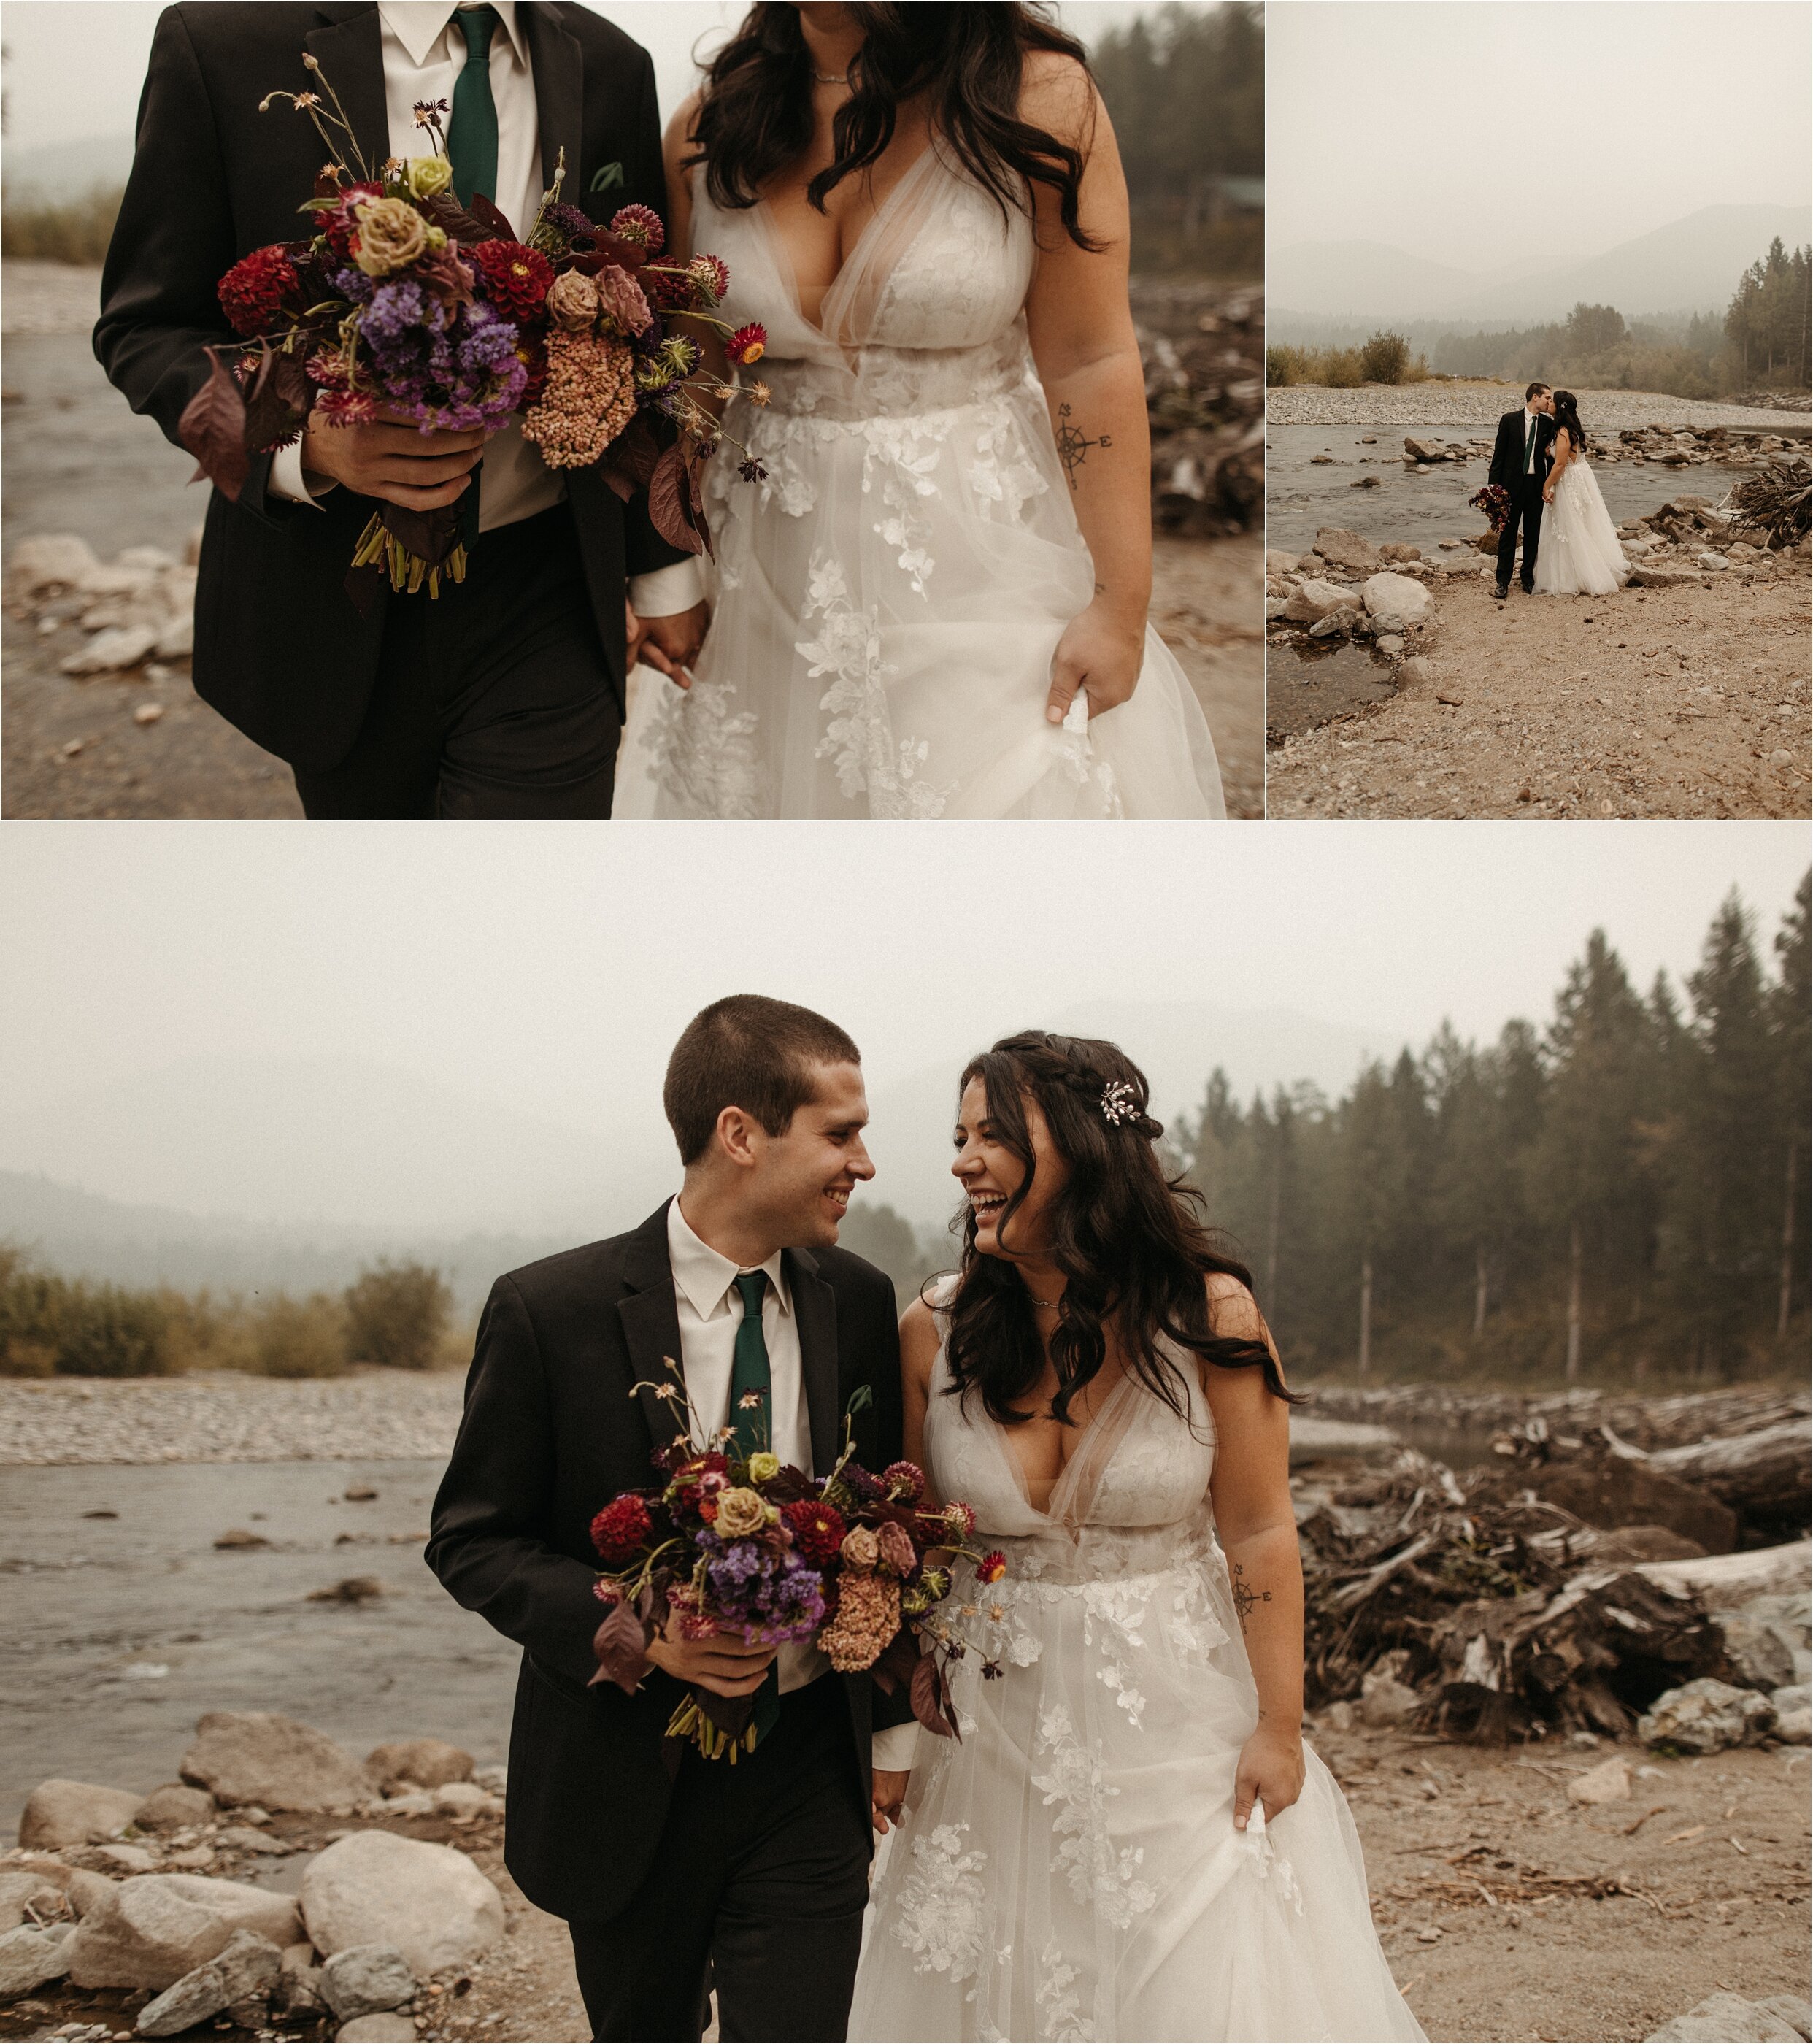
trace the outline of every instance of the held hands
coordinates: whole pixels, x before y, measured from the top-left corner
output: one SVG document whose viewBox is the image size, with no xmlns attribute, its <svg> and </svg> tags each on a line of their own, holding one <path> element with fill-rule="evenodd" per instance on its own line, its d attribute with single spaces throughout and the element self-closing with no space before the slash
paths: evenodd
<svg viewBox="0 0 1813 2044">
<path fill-rule="evenodd" d="M 872 1824 L 878 1835 L 886 1835 L 892 1824 L 898 1825 L 911 1772 L 874 1769 L 872 1773 Z"/>
<path fill-rule="evenodd" d="M 1553 505 L 1555 496 L 1555 486 L 1552 481 L 1544 485 L 1542 494 L 1545 504 Z"/>
<path fill-rule="evenodd" d="M 1300 1736 L 1271 1731 L 1263 1721 L 1243 1746 L 1237 1765 L 1235 1804 L 1235 1829 L 1244 1831 L 1255 1799 L 1262 1802 L 1267 1823 L 1298 1799 L 1305 1780 L 1305 1769 Z"/>
<path fill-rule="evenodd" d="M 682 689 L 689 689 L 693 679 L 689 667 L 699 655 L 711 617 L 711 605 L 702 601 L 687 611 L 664 617 L 640 617 L 631 609 L 628 613 L 628 665 L 633 666 L 638 659 L 662 672 Z"/>
<path fill-rule="evenodd" d="M 1062 724 L 1079 686 L 1086 690 L 1089 717 L 1092 719 L 1130 699 L 1139 679 L 1144 654 L 1145 607 L 1143 603 L 1131 614 L 1124 605 L 1112 606 L 1100 595 L 1065 628 L 1054 655 L 1046 714 L 1048 723 Z"/>
<path fill-rule="evenodd" d="M 703 1639 L 673 1639 L 663 1633 L 650 1640 L 645 1650 L 650 1663 L 680 1681 L 728 1697 L 751 1696 L 759 1689 L 778 1650 L 774 1646 L 747 1642 L 732 1635 L 718 1634 Z"/>
<path fill-rule="evenodd" d="M 469 486 L 471 472 L 482 455 L 486 435 L 482 429 L 422 432 L 397 412 L 386 410 L 378 420 L 365 424 L 336 425 L 312 415 L 305 428 L 302 451 L 303 469 L 343 485 L 356 494 L 421 512 L 455 502 Z"/>
</svg>

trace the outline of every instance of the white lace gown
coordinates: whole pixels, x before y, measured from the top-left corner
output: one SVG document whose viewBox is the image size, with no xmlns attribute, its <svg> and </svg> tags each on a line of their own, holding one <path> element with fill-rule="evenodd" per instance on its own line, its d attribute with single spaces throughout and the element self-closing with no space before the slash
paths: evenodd
<svg viewBox="0 0 1813 2044">
<path fill-rule="evenodd" d="M 1625 586 L 1631 570 L 1591 467 L 1584 456 L 1576 455 L 1564 469 L 1542 523 L 1534 580 L 1535 592 L 1541 594 L 1605 596 Z"/>
<path fill-rule="evenodd" d="M 1307 1748 L 1304 1793 L 1257 1838 L 1235 1831 L 1232 1801 L 1238 1753 L 1257 1723 L 1258 1701 L 1208 1503 L 1214 1437 L 1207 1400 L 1195 1381 L 1190 1426 L 1131 1379 L 1116 1385 L 1078 1442 L 1043 1513 L 1034 1508 L 1003 1432 L 980 1408 L 942 1394 L 949 1377 L 940 1353 L 928 1416 L 925 1458 L 936 1494 L 974 1505 L 983 1541 L 1004 1551 L 1009 1573 L 990 1590 L 966 1573 L 953 1599 L 980 1606 L 969 1628 L 1001 1657 L 1003 1677 L 987 1682 L 973 1653 L 953 1670 L 962 1742 L 921 1734 L 904 1819 L 877 1883 L 848 2034 L 856 2040 L 1415 2040 L 1424 2035 L 1397 1990 L 1372 1924 L 1362 1848 L 1345 1800 L 1324 1763 Z"/>
<path fill-rule="evenodd" d="M 886 196 L 826 297 L 819 325 L 804 318 L 789 261 L 766 206 L 720 212 L 695 178 L 694 245 L 722 256 L 732 276 L 722 317 L 768 328 L 767 354 L 752 371 L 773 393 L 766 409 L 737 394 L 726 424 L 768 471 L 759 484 L 739 478 L 737 449 L 727 443 L 709 470 L 708 510 L 717 553 L 713 624 L 689 692 L 640 672 L 619 783 L 617 814 L 681 817 L 1206 817 L 1224 814 L 1213 743 L 1180 666 L 1151 629 L 1135 697 L 1087 724 L 1053 728 L 1044 717 L 1051 657 L 1063 628 L 1092 599 L 1095 577 L 1029 352 L 1024 307 L 1037 254 L 1030 221 L 995 202 L 929 149 Z"/>
</svg>

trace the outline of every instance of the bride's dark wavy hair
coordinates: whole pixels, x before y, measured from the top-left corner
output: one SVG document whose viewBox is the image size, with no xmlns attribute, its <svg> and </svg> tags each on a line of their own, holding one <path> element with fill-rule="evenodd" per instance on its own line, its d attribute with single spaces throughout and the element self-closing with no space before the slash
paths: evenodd
<svg viewBox="0 0 1813 2044">
<path fill-rule="evenodd" d="M 1553 392 L 1555 425 L 1558 431 L 1564 428 L 1569 432 L 1571 447 L 1576 453 L 1584 451 L 1588 443 L 1586 432 L 1581 421 L 1575 394 L 1564 390 L 1557 390 Z"/>
<path fill-rule="evenodd" d="M 1047 19 L 1043 6 L 993 0 L 896 0 L 894 4 L 855 4 L 847 6 L 866 37 L 849 67 L 851 95 L 834 116 L 834 161 L 808 184 L 808 201 L 822 213 L 828 194 L 845 178 L 871 167 L 893 140 L 900 105 L 921 91 L 931 94 L 932 125 L 973 178 L 1003 207 L 1026 209 L 1025 186 L 1041 183 L 1056 193 L 1062 226 L 1077 245 L 1092 252 L 1100 246 L 1081 229 L 1077 216 L 1084 153 L 1018 114 L 1024 60 L 1031 51 L 1060 53 L 1088 69 L 1084 47 Z M 713 201 L 727 209 L 753 206 L 763 183 L 803 155 L 812 139 L 812 65 L 796 6 L 782 0 L 757 0 L 736 34 L 709 63 L 694 129 L 695 151 L 686 166 L 703 163 Z"/>
<path fill-rule="evenodd" d="M 1150 1115 L 1145 1076 L 1113 1043 L 1033 1032 L 1005 1037 L 965 1067 L 958 1093 L 980 1078 L 994 1139 L 1024 1165 L 1025 1178 L 1001 1210 L 997 1228 L 1003 1235 L 1032 1189 L 1035 1168 L 1025 1102 L 1035 1101 L 1070 1176 L 1047 1209 L 1051 1257 L 1066 1280 L 1049 1354 L 1059 1381 L 1051 1411 L 1064 1424 L 1073 1399 L 1104 1367 L 1111 1329 L 1132 1374 L 1182 1417 L 1190 1416 L 1187 1381 L 1160 1343 L 1165 1339 L 1216 1368 L 1260 1370 L 1273 1396 L 1297 1404 L 1263 1341 L 1217 1335 L 1212 1324 L 1207 1278 L 1228 1275 L 1251 1289 L 1250 1271 L 1222 1247 L 1203 1219 L 1204 1197 L 1188 1180 L 1168 1178 L 1154 1147 L 1164 1129 Z M 978 1390 L 990 1416 L 1010 1427 L 1031 1416 L 1016 1407 L 1040 1385 L 1047 1357 L 1027 1287 L 1011 1261 L 976 1251 L 974 1216 L 966 1206 L 959 1283 L 950 1306 L 947 1358 L 956 1395 Z"/>
</svg>

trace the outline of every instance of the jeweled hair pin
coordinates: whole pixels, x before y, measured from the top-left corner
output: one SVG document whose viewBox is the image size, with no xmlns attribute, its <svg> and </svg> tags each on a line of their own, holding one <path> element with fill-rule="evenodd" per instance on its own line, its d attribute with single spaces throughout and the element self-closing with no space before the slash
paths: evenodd
<svg viewBox="0 0 1813 2044">
<path fill-rule="evenodd" d="M 1143 1111 L 1139 1104 L 1135 1090 L 1131 1082 L 1117 1079 L 1104 1085 L 1100 1101 L 1100 1111 L 1105 1122 L 1116 1126 L 1144 1120 Z"/>
</svg>

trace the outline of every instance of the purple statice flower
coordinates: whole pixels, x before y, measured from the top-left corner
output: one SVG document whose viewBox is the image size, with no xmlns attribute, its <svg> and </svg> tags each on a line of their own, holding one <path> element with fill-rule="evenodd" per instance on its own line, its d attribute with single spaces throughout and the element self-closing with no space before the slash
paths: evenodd
<svg viewBox="0 0 1813 2044">
<path fill-rule="evenodd" d="M 398 344 L 412 337 L 415 328 L 438 328 L 444 325 L 444 309 L 440 301 L 424 293 L 420 283 L 405 279 L 383 283 L 373 291 L 361 323 L 362 330 L 375 344 Z"/>
<path fill-rule="evenodd" d="M 700 1545 L 706 1556 L 707 1607 L 719 1623 L 761 1644 L 779 1644 L 814 1637 L 824 1620 L 824 1589 L 816 1571 L 761 1541 L 720 1542 L 714 1535 L 701 1535 Z"/>
</svg>

